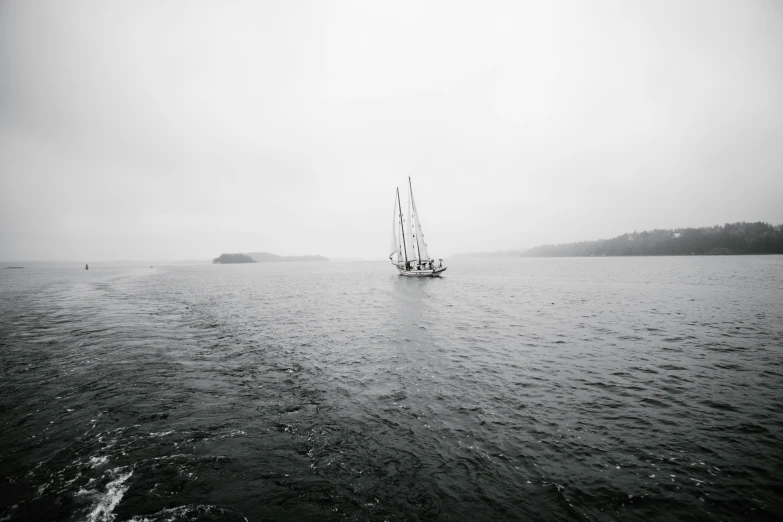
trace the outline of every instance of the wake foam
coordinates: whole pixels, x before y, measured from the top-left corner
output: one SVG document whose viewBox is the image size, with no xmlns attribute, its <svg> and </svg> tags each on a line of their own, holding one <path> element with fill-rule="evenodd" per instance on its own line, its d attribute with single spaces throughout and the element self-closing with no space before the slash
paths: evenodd
<svg viewBox="0 0 783 522">
<path fill-rule="evenodd" d="M 129 487 L 124 483 L 133 475 L 133 470 L 125 472 L 127 468 L 119 467 L 106 472 L 115 478 L 107 484 L 105 492 L 100 492 L 93 490 L 81 490 L 76 494 L 81 495 L 89 495 L 94 497 L 95 501 L 90 512 L 87 517 L 88 522 L 112 522 L 115 518 L 113 511 L 118 504 Z"/>
</svg>

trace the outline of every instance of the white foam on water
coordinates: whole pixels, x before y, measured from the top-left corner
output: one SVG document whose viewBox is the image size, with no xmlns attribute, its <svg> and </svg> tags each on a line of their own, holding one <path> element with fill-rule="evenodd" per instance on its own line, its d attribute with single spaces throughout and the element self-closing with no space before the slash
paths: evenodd
<svg viewBox="0 0 783 522">
<path fill-rule="evenodd" d="M 162 437 L 170 434 L 173 433 L 173 430 L 169 430 L 171 431 L 157 432 L 150 432 L 149 435 L 155 437 Z"/>
<path fill-rule="evenodd" d="M 109 461 L 107 456 L 99 456 L 101 457 L 94 456 L 96 457 L 91 457 L 89 462 L 93 468 L 97 467 L 104 464 Z"/>
<path fill-rule="evenodd" d="M 13 520 L 14 516 L 14 511 L 18 508 L 18 504 L 15 504 L 10 507 L 5 516 L 1 517 L 0 518 L 0 522 L 4 522 Z"/>
<path fill-rule="evenodd" d="M 128 522 L 174 522 L 185 517 L 192 520 L 194 516 L 198 516 L 207 514 L 214 515 L 219 514 L 234 513 L 223 508 L 211 505 L 185 505 L 172 508 L 164 509 L 152 515 L 142 516 L 133 516 Z M 241 517 L 247 522 L 247 517 Z"/>
<path fill-rule="evenodd" d="M 148 460 L 154 461 L 165 460 L 183 457 L 192 457 L 192 455 L 180 453 L 181 454 L 175 454 L 159 457 L 155 457 Z"/>
<path fill-rule="evenodd" d="M 132 470 L 126 473 L 118 475 L 116 479 L 108 483 L 106 487 L 106 492 L 98 495 L 97 503 L 87 517 L 88 522 L 109 522 L 114 520 L 115 516 L 112 511 L 120 502 L 125 492 L 130 487 L 123 484 L 132 476 L 133 472 Z M 124 468 L 116 468 L 109 472 L 116 476 Z"/>
</svg>

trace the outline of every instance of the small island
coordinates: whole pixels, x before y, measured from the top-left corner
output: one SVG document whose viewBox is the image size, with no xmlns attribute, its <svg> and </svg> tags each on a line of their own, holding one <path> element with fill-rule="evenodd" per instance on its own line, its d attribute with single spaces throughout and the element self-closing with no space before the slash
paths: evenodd
<svg viewBox="0 0 783 522">
<path fill-rule="evenodd" d="M 213 264 L 224 264 L 247 263 L 256 263 L 256 261 L 248 255 L 239 253 L 227 254 L 229 253 L 224 253 L 218 257 L 213 260 Z"/>
<path fill-rule="evenodd" d="M 247 254 L 241 253 L 225 253 L 214 259 L 213 264 L 257 263 L 272 262 L 320 262 L 329 261 L 329 259 L 320 255 L 285 256 L 281 256 L 266 252 L 251 252 Z"/>
</svg>

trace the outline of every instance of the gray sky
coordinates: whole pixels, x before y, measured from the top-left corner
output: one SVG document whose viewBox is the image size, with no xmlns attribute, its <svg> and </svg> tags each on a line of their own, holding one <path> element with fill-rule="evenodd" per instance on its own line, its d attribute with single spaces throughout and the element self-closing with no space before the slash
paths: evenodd
<svg viewBox="0 0 783 522">
<path fill-rule="evenodd" d="M 773 0 L 637 1 L 383 2 L 5 1 L 0 2 L 0 260 L 195 259 L 238 251 L 382 258 L 386 255 L 395 188 L 411 175 L 429 251 L 439 258 L 465 251 L 487 251 L 614 236 L 627 231 L 760 220 L 783 224 L 783 3 Z"/>
</svg>

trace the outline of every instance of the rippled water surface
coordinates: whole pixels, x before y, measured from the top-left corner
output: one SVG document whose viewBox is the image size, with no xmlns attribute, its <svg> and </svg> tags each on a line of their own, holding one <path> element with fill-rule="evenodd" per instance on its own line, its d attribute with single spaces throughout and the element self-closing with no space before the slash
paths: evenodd
<svg viewBox="0 0 783 522">
<path fill-rule="evenodd" d="M 783 508 L 783 256 L 735 257 L 465 260 L 452 263 L 442 279 L 401 279 L 387 263 L 291 263 L 142 267 L 34 267 L 0 272 L 0 520 L 513 520 L 777 519 Z"/>
</svg>

